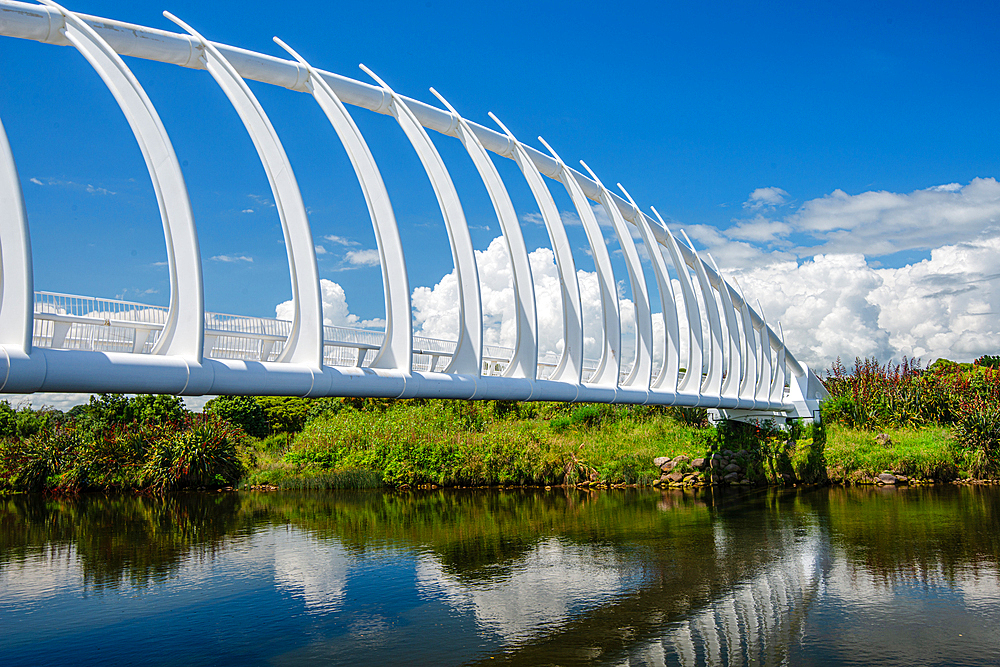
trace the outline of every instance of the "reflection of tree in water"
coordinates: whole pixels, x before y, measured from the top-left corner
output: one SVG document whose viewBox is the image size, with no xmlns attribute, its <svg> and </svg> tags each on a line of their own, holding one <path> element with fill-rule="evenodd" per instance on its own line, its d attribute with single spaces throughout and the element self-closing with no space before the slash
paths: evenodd
<svg viewBox="0 0 1000 667">
<path fill-rule="evenodd" d="M 211 555 L 221 548 L 226 538 L 235 534 L 253 517 L 239 512 L 240 499 L 236 494 L 186 494 L 162 497 L 85 495 L 78 497 L 54 498 L 36 495 L 16 495 L 0 501 L 0 567 L 8 567 L 36 556 L 71 548 L 78 560 L 86 584 L 95 588 L 114 587 L 124 582 L 141 587 L 168 577 L 177 571 L 184 559 L 193 555 Z"/>
<path fill-rule="evenodd" d="M 830 520 L 832 546 L 842 549 L 851 566 L 864 569 L 886 584 L 905 579 L 926 583 L 943 578 L 945 583 L 953 586 L 960 574 L 975 573 L 980 568 L 995 575 L 1000 563 L 1000 494 L 993 487 L 943 485 L 932 487 L 834 488 L 811 506 Z"/>
</svg>

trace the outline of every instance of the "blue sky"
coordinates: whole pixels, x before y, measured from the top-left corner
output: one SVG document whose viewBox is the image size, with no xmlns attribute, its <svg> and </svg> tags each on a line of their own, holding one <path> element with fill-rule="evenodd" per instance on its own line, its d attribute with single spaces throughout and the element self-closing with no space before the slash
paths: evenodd
<svg viewBox="0 0 1000 667">
<path fill-rule="evenodd" d="M 540 134 L 572 165 L 583 158 L 610 187 L 620 180 L 643 208 L 654 205 L 720 261 L 775 317 L 783 316 L 798 356 L 824 368 L 838 355 L 974 357 L 1000 348 L 992 272 L 998 211 L 998 88 L 993 81 L 1000 13 L 990 4 L 870 3 L 601 3 L 326 3 L 174 2 L 165 4 L 80 0 L 66 6 L 76 11 L 175 31 L 159 13 L 166 8 L 213 40 L 280 56 L 270 37 L 277 34 L 317 66 L 365 81 L 362 61 L 401 93 L 436 104 L 427 87 L 434 86 L 467 118 L 489 126 L 492 110 L 527 144 Z M 168 299 L 162 233 L 148 175 L 124 118 L 98 77 L 74 49 L 0 37 L 0 111 L 21 175 L 34 247 L 36 288 L 165 304 Z M 163 118 L 184 169 L 201 241 L 209 310 L 273 316 L 277 304 L 291 296 L 281 233 L 263 170 L 233 109 L 206 72 L 126 58 Z M 335 134 L 310 96 L 252 83 L 292 161 L 312 223 L 322 277 L 342 285 L 345 308 L 362 321 L 382 317 L 380 271 L 370 263 L 374 240 L 361 192 Z M 383 172 L 407 248 L 411 286 L 432 288 L 453 269 L 444 228 L 428 182 L 395 120 L 351 108 Z M 432 134 L 456 180 L 477 249 L 486 251 L 500 232 L 483 186 L 458 141 Z M 528 219 L 538 211 L 512 161 L 496 158 L 519 213 Z M 581 269 L 593 270 L 578 226 L 570 229 Z M 548 245 L 542 225 L 523 224 L 530 249 Z M 903 293 L 919 298 L 917 321 L 897 312 Z M 549 183 L 561 209 L 572 208 L 561 186 Z M 930 320 L 937 329 L 914 333 Z"/>
</svg>

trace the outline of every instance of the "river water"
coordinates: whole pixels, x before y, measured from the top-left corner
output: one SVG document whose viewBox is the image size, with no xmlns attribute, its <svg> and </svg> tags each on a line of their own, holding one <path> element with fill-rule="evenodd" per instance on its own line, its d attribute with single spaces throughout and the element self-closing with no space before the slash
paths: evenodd
<svg viewBox="0 0 1000 667">
<path fill-rule="evenodd" d="M 661 665 L 1000 664 L 1000 488 L 946 486 L 929 488 L 656 491 L 508 490 L 479 491 L 206 493 L 165 497 L 82 496 L 78 498 L 0 497 L 0 665 L 173 664 L 492 665 Z"/>
</svg>

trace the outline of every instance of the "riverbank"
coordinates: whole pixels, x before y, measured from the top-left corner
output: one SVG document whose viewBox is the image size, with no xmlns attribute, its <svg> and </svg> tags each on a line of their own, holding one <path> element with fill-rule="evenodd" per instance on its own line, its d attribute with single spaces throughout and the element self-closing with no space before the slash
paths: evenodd
<svg viewBox="0 0 1000 667">
<path fill-rule="evenodd" d="M 732 422 L 709 425 L 705 410 L 638 406 L 550 403 L 219 397 L 200 415 L 186 414 L 175 397 L 99 397 L 75 413 L 11 410 L 5 426 L 0 402 L 0 429 L 8 428 L 0 444 L 0 492 L 51 492 L 114 491 L 159 493 L 186 488 L 326 489 L 518 486 L 669 486 L 836 484 L 913 484 L 996 479 L 997 463 L 991 449 L 985 459 L 951 428 L 936 424 L 875 430 L 847 425 L 825 410 L 826 425 L 798 422 L 785 430 Z"/>
</svg>

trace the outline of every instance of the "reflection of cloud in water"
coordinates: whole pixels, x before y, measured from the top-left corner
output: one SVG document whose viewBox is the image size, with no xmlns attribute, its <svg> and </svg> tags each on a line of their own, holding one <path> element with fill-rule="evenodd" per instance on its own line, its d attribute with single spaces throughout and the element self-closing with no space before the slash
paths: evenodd
<svg viewBox="0 0 1000 667">
<path fill-rule="evenodd" d="M 349 561 L 349 556 L 339 542 L 328 539 L 321 540 L 307 533 L 289 528 L 282 537 L 277 531 L 274 547 L 274 577 L 278 588 L 303 599 L 309 612 L 327 612 L 335 610 L 340 604 L 344 597 Z"/>
<path fill-rule="evenodd" d="M 4 605 L 34 607 L 42 605 L 48 601 L 69 591 L 83 589 L 84 577 L 78 565 L 78 559 L 75 547 L 51 545 L 21 560 L 14 560 L 0 564 L 0 588 L 4 601 Z"/>
<path fill-rule="evenodd" d="M 638 565 L 624 562 L 620 554 L 609 548 L 563 542 L 553 537 L 541 542 L 513 564 L 508 575 L 484 580 L 468 581 L 454 574 L 445 572 L 439 560 L 429 555 L 422 556 L 417 563 L 418 586 L 422 594 L 429 597 L 442 597 L 455 608 L 472 611 L 480 627 L 498 634 L 507 642 L 522 640 L 546 629 L 554 629 L 569 620 L 573 614 L 598 605 L 639 585 L 644 573 Z"/>
</svg>

